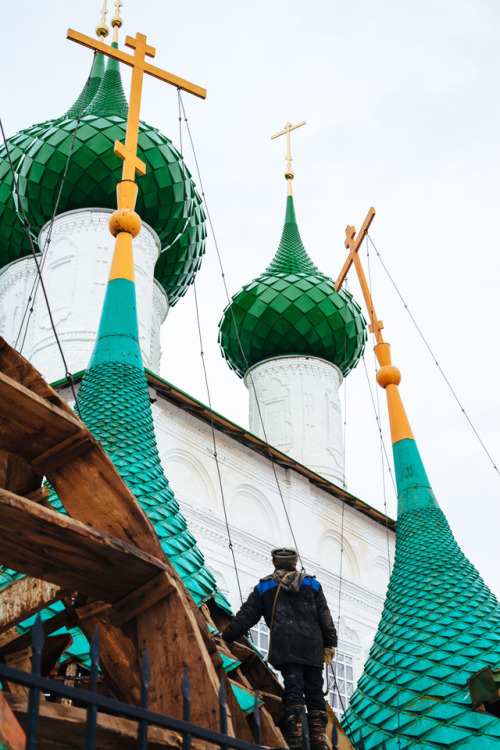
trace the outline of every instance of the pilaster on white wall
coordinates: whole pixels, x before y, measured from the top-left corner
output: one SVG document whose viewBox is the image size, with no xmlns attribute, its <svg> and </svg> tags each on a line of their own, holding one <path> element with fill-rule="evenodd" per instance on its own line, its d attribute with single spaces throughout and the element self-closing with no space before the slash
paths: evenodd
<svg viewBox="0 0 500 750">
<path fill-rule="evenodd" d="M 19 259 L 11 263 L 0 272 L 0 335 L 10 344 L 16 348 L 25 351 L 31 348 L 32 329 L 30 326 L 26 332 L 23 325 L 30 305 L 29 301 L 36 275 L 36 268 L 33 257 Z"/>
<path fill-rule="evenodd" d="M 95 343 L 115 241 L 107 226 L 112 210 L 95 208 L 67 212 L 56 217 L 51 230 L 51 242 L 47 243 L 50 222 L 44 226 L 39 236 L 39 246 L 45 250 L 41 260 L 43 277 L 53 319 L 69 371 L 74 373 L 87 367 Z M 165 292 L 154 279 L 154 267 L 160 251 L 160 241 L 154 230 L 143 223 L 140 233 L 134 241 L 134 257 L 140 346 L 144 365 L 154 371 L 158 371 L 161 352 L 159 340 L 160 327 L 168 311 L 168 302 Z M 38 289 L 29 322 L 28 333 L 22 352 L 50 383 L 65 376 L 65 369 L 52 328 L 46 303 L 42 290 Z M 28 258 L 10 264 L 0 275 L 0 332 L 10 344 L 15 345 L 19 327 L 36 271 L 33 259 Z"/>
<path fill-rule="evenodd" d="M 319 474 L 342 486 L 344 476 L 344 454 L 341 407 L 339 397 L 339 390 L 343 377 L 338 367 L 322 359 L 297 355 L 269 359 L 252 367 L 244 377 L 244 382 L 249 391 L 249 426 L 251 432 Z"/>
</svg>

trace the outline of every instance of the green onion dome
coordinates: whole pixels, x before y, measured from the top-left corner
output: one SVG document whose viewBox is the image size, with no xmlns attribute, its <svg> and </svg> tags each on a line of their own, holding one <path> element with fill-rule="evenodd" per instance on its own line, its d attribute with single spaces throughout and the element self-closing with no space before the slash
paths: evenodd
<svg viewBox="0 0 500 750">
<path fill-rule="evenodd" d="M 277 253 L 265 272 L 240 290 L 225 309 L 219 325 L 219 341 L 223 355 L 231 368 L 242 377 L 251 366 L 270 358 L 289 355 L 301 355 L 318 357 L 334 363 L 346 375 L 356 366 L 363 351 L 366 339 L 365 322 L 359 306 L 348 292 L 342 289 L 337 293 L 332 280 L 320 272 L 308 256 L 301 239 L 296 221 L 292 195 L 288 196 L 284 229 Z"/>
<path fill-rule="evenodd" d="M 23 224 L 23 220 L 14 185 L 14 180 L 9 160 L 9 155 L 18 180 L 18 168 L 24 157 L 39 135 L 43 133 L 56 124 L 71 117 L 78 117 L 84 100 L 88 104 L 92 100 L 100 86 L 104 71 L 104 57 L 99 53 L 94 61 L 88 86 L 85 86 L 74 104 L 65 115 L 54 120 L 49 120 L 22 130 L 11 138 L 7 139 L 8 151 L 4 143 L 0 148 L 0 268 L 19 258 L 31 254 L 31 246 Z M 37 236 L 39 228 L 30 228 L 35 249 L 37 246 Z"/>
<path fill-rule="evenodd" d="M 83 208 L 116 208 L 116 185 L 121 180 L 122 160 L 113 153 L 115 140 L 124 141 L 128 109 L 117 61 L 109 59 L 104 75 L 94 70 L 86 93 L 83 113 L 77 128 L 77 123 L 83 100 L 84 91 L 63 117 L 20 133 L 10 141 L 17 146 L 15 165 L 21 201 L 34 237 L 52 216 L 61 185 L 57 214 Z M 139 189 L 136 209 L 142 219 L 156 231 L 162 244 L 162 251 L 154 275 L 167 293 L 170 305 L 174 305 L 186 292 L 200 266 L 205 249 L 205 218 L 198 193 L 181 156 L 169 140 L 155 128 L 140 122 L 138 156 L 146 165 L 146 175 L 137 177 Z M 3 159 L 0 168 L 2 208 L 8 205 L 5 218 L 0 214 L 0 267 L 31 252 L 16 207 L 8 162 Z M 63 176 L 70 150 L 71 156 L 64 181 Z"/>
</svg>

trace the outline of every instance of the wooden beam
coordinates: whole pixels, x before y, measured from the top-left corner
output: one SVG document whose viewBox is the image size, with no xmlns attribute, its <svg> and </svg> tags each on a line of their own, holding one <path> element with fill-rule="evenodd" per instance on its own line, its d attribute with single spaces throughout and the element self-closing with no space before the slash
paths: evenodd
<svg viewBox="0 0 500 750">
<path fill-rule="evenodd" d="M 39 750 L 61 750 L 62 747 L 83 748 L 85 744 L 86 723 L 87 719 L 86 709 L 46 702 L 40 706 L 38 742 L 37 746 Z M 122 718 L 98 713 L 97 718 L 97 747 L 101 750 L 137 750 L 137 722 Z M 148 750 L 179 750 L 182 746 L 181 734 L 158 727 L 148 727 Z M 27 700 L 16 696 L 10 695 L 5 698 L 21 725 L 27 726 Z M 207 750 L 207 744 L 193 738 L 191 742 L 193 750 Z M 11 750 L 24 750 L 24 745 L 13 748 Z"/>
<path fill-rule="evenodd" d="M 35 491 L 41 487 L 43 477 L 35 472 L 26 459 L 1 449 L 0 454 L 0 486 L 10 491 L 23 496 Z"/>
<path fill-rule="evenodd" d="M 36 578 L 24 577 L 6 586 L 0 593 L 0 634 L 21 622 L 47 606 L 60 599 L 63 592 L 59 586 Z"/>
<path fill-rule="evenodd" d="M 71 408 L 50 385 L 48 385 L 39 372 L 35 369 L 31 363 L 12 347 L 0 336 L 0 371 L 6 375 L 20 383 L 27 388 L 56 406 L 70 415 L 74 416 L 74 412 Z"/>
<path fill-rule="evenodd" d="M 160 573 L 157 577 L 147 582 L 142 586 L 113 605 L 112 610 L 110 614 L 112 623 L 116 626 L 119 627 L 146 610 L 173 592 L 176 588 L 170 576 L 164 573 Z"/>
<path fill-rule="evenodd" d="M 31 645 L 32 639 L 32 634 L 30 630 L 21 635 L 14 627 L 12 630 L 0 635 L 0 656 L 16 652 Z M 70 618 L 69 612 L 61 611 L 52 617 L 42 622 L 43 632 L 46 637 L 51 633 L 64 627 L 71 627 L 76 624 L 76 620 L 71 623 L 67 622 Z M 7 634 L 9 636 L 4 639 Z"/>
<path fill-rule="evenodd" d="M 59 468 L 65 463 L 82 454 L 95 446 L 96 441 L 87 429 L 83 428 L 60 443 L 53 446 L 31 461 L 31 465 L 35 471 L 42 475 L 47 475 Z"/>
<path fill-rule="evenodd" d="M 0 746 L 6 750 L 24 750 L 26 742 L 25 734 L 8 703 L 5 695 L 0 691 Z"/>
<path fill-rule="evenodd" d="M 169 572 L 167 564 L 145 553 L 141 550 L 73 519 L 8 492 L 0 489 L 0 562 L 18 571 L 37 578 L 41 578 L 62 587 L 80 591 L 93 597 L 113 603 L 127 595 L 162 571 Z"/>
</svg>

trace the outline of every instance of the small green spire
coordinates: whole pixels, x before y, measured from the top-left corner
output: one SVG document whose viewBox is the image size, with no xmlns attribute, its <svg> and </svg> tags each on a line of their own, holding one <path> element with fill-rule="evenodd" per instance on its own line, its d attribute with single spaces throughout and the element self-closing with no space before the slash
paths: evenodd
<svg viewBox="0 0 500 750">
<path fill-rule="evenodd" d="M 104 62 L 104 57 L 101 53 L 97 53 L 94 59 L 93 65 L 88 86 L 85 85 L 76 101 L 60 119 L 75 118 L 79 117 L 82 107 L 83 102 L 85 102 L 84 106 L 85 110 L 89 107 L 101 83 L 103 76 L 105 67 Z"/>
<path fill-rule="evenodd" d="M 120 70 L 120 65 L 118 61 L 112 58 L 108 58 L 106 69 L 96 93 L 85 109 L 85 114 L 91 114 L 104 116 L 115 115 L 122 117 L 126 120 L 128 112 L 128 103 L 123 88 Z M 113 42 L 111 46 L 117 49 L 119 44 Z"/>
<path fill-rule="evenodd" d="M 266 274 L 277 273 L 285 273 L 289 274 L 300 273 L 314 273 L 323 276 L 310 258 L 305 249 L 301 239 L 296 219 L 293 196 L 288 196 L 287 199 L 285 219 L 281 240 L 276 254 L 265 272 Z"/>
</svg>

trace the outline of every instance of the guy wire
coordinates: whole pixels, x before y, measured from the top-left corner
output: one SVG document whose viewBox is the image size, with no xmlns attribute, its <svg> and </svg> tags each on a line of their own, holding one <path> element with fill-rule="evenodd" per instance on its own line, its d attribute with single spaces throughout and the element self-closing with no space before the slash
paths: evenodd
<svg viewBox="0 0 500 750">
<path fill-rule="evenodd" d="M 500 470 L 479 434 L 473 423 L 459 399 L 448 378 L 439 364 L 434 353 L 417 323 L 390 273 L 382 260 L 381 256 L 367 231 L 367 236 L 374 249 L 383 268 L 390 280 L 413 323 L 444 380 L 464 416 L 468 422 L 481 446 L 491 463 L 496 473 L 500 475 Z"/>
<path fill-rule="evenodd" d="M 389 603 L 392 643 L 391 656 L 392 654 L 392 664 L 395 676 L 396 698 L 397 720 L 398 735 L 397 739 L 399 748 L 401 748 L 401 742 L 400 738 L 401 726 L 400 713 L 401 709 L 399 699 L 398 671 L 398 666 L 396 662 L 394 647 L 395 640 L 394 635 L 394 617 L 392 603 L 392 598 L 390 590 L 391 566 L 389 531 L 387 520 L 386 521 L 386 535 L 387 555 L 389 575 L 389 588 L 387 599 Z M 377 387 L 375 385 L 377 419 L 379 426 L 381 452 L 382 480 L 384 510 L 386 519 L 388 518 L 387 511 L 387 504 L 384 462 L 384 452 L 385 452 L 388 467 L 389 464 L 382 433 L 380 426 L 381 422 L 380 417 L 380 405 Z M 372 292 L 372 284 L 369 245 L 367 237 L 366 246 L 368 273 L 369 291 L 371 300 L 373 299 Z M 374 349 L 373 353 L 375 368 L 375 377 L 377 369 L 377 361 Z M 374 331 L 372 334 L 372 340 L 376 339 Z M 372 320 L 374 316 L 372 310 Z"/>
<path fill-rule="evenodd" d="M 81 416 L 77 401 L 76 392 L 74 382 L 72 375 L 69 371 L 65 356 L 56 329 L 45 285 L 43 280 L 41 267 L 35 250 L 29 222 L 22 203 L 17 179 L 2 121 L 0 117 L 0 128 L 9 163 L 18 204 L 23 218 L 23 227 L 27 235 L 37 272 L 37 277 L 43 293 L 46 304 L 50 322 L 65 370 L 65 376 L 71 388 L 75 404 L 75 409 L 81 419 Z M 53 214 L 46 243 L 44 247 L 44 252 L 49 242 L 55 217 L 62 192 L 77 131 L 83 110 L 96 54 L 94 53 L 90 72 L 86 82 L 81 108 L 72 139 Z M 28 304 L 32 301 L 33 287 Z"/>
<path fill-rule="evenodd" d="M 208 376 L 204 354 L 204 350 L 200 318 L 197 290 L 194 269 L 194 256 L 192 250 L 190 215 L 190 211 L 188 208 L 188 218 L 187 225 L 188 237 L 189 257 L 191 261 L 191 272 L 193 275 L 193 286 L 200 352 L 209 409 L 212 440 L 213 446 L 213 455 L 215 462 L 219 485 L 223 509 L 228 540 L 228 546 L 231 552 L 241 604 L 243 599 L 242 591 L 236 559 L 235 552 L 230 529 L 220 466 L 218 458 L 217 444 Z M 185 174 L 185 167 L 183 153 L 182 124 L 181 107 L 183 112 L 181 91 L 178 87 L 178 97 L 180 153 L 182 158 L 182 165 L 183 177 Z M 186 177 L 183 178 L 185 206 L 187 204 L 187 196 Z M 186 115 L 184 111 L 184 119 L 187 125 Z"/>
<path fill-rule="evenodd" d="M 253 378 L 245 353 L 242 346 L 235 318 L 234 311 L 231 306 L 232 320 L 240 352 L 245 363 L 256 401 L 259 418 L 262 428 L 270 462 L 280 498 L 291 535 L 301 563 L 302 570 L 304 570 L 304 566 L 286 506 L 277 474 L 276 468 L 267 437 L 267 433 L 263 421 L 262 413 Z M 182 98 L 179 92 L 179 97 L 182 110 L 186 124 L 195 163 L 201 191 L 217 255 L 226 296 L 229 306 L 231 302 L 228 290 L 220 253 L 204 189 L 197 157 L 191 133 Z"/>
</svg>

